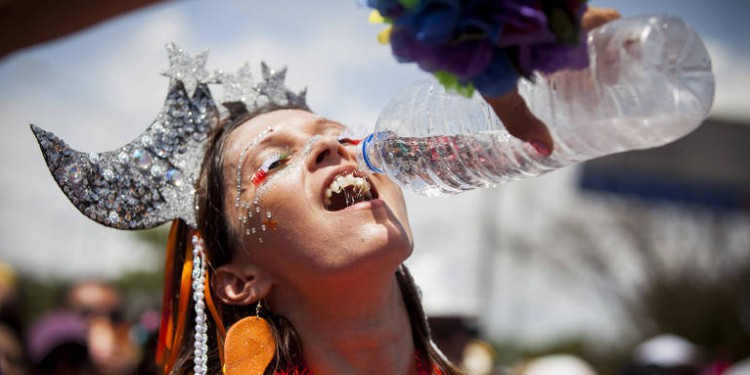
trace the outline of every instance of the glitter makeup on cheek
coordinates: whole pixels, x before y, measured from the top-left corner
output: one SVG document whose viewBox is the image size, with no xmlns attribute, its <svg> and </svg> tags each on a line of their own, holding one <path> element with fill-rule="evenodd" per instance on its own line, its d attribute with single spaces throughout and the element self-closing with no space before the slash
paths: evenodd
<svg viewBox="0 0 750 375">
<path fill-rule="evenodd" d="M 249 149 L 256 145 L 273 131 L 273 127 L 268 127 L 246 145 L 243 149 L 239 157 L 237 162 L 236 173 L 236 186 L 235 207 L 240 208 L 241 195 L 242 191 L 242 170 L 247 153 Z"/>
<path fill-rule="evenodd" d="M 301 173 L 301 169 L 304 167 L 305 163 L 313 149 L 313 146 L 322 138 L 318 135 L 311 137 L 302 149 L 302 151 L 292 159 L 291 163 L 280 170 L 274 173 L 269 176 L 265 176 L 257 187 L 256 196 L 262 197 L 268 193 L 276 184 L 281 179 L 290 174 L 297 172 Z"/>
<path fill-rule="evenodd" d="M 246 235 L 254 235 L 259 232 L 257 228 L 252 222 L 257 222 L 256 218 L 260 219 L 260 232 L 265 232 L 269 227 L 272 231 L 276 231 L 276 221 L 272 221 L 272 214 L 270 210 L 266 211 L 265 219 L 262 219 L 259 195 L 257 190 L 252 202 L 248 201 L 242 202 L 241 198 L 242 192 L 242 172 L 246 156 L 249 150 L 260 142 L 272 132 L 274 128 L 268 127 L 245 146 L 240 155 L 237 162 L 236 179 L 237 188 L 235 200 L 235 205 L 238 211 L 239 217 L 239 221 L 244 228 Z M 264 163 L 266 174 L 274 160 L 268 163 Z M 263 244 L 263 238 L 258 235 L 258 242 Z M 250 227 L 247 226 L 250 222 Z"/>
<path fill-rule="evenodd" d="M 271 210 L 266 210 L 264 215 L 261 207 L 261 203 L 263 199 L 279 182 L 287 176 L 294 173 L 301 173 L 306 161 L 313 150 L 316 143 L 322 138 L 318 135 L 311 137 L 299 153 L 292 158 L 289 164 L 278 170 L 272 168 L 273 164 L 290 159 L 291 153 L 274 155 L 265 160 L 253 176 L 251 181 L 255 187 L 255 195 L 252 202 L 246 202 L 241 206 L 245 212 L 240 219 L 244 227 L 246 235 L 258 235 L 258 243 L 263 243 L 262 233 L 269 231 L 276 231 L 278 223 L 274 218 Z"/>
</svg>

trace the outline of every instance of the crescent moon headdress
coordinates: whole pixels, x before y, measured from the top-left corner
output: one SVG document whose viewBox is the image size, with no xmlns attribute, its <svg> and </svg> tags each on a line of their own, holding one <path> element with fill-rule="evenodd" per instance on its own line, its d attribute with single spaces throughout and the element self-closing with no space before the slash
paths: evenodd
<svg viewBox="0 0 750 375">
<path fill-rule="evenodd" d="M 162 109 L 144 133 L 120 148 L 109 152 L 89 153 L 74 150 L 56 136 L 36 126 L 31 125 L 50 171 L 58 185 L 77 209 L 92 220 L 110 227 L 130 230 L 151 228 L 171 220 L 180 219 L 192 228 L 193 239 L 184 246 L 185 255 L 181 258 L 177 254 L 179 225 L 173 224 L 168 243 L 165 280 L 171 280 L 179 275 L 170 262 L 183 259 L 179 290 L 172 290 L 169 281 L 165 284 L 162 311 L 162 317 L 157 350 L 157 361 L 164 365 L 165 374 L 169 372 L 176 360 L 183 337 L 189 299 L 195 300 L 194 370 L 196 374 L 206 374 L 207 335 L 205 306 L 213 316 L 220 338 L 227 336 L 220 315 L 206 290 L 209 284 L 203 242 L 196 230 L 195 189 L 210 131 L 219 124 L 221 115 L 207 85 L 220 82 L 223 86 L 224 97 L 222 103 L 231 119 L 245 112 L 251 113 L 268 106 L 306 108 L 306 91 L 292 92 L 284 84 L 286 70 L 274 71 L 261 62 L 262 78 L 254 82 L 247 63 L 234 74 L 208 71 L 205 67 L 208 55 L 206 51 L 193 57 L 173 44 L 167 44 L 170 68 L 163 74 L 170 78 L 168 93 Z"/>
<path fill-rule="evenodd" d="M 248 64 L 243 65 L 236 74 L 206 71 L 207 51 L 193 57 L 172 43 L 167 45 L 170 67 L 164 74 L 170 78 L 168 94 L 161 111 L 144 133 L 118 150 L 100 153 L 87 153 L 74 150 L 58 137 L 34 125 L 30 126 L 37 139 L 50 171 L 63 192 L 78 210 L 91 219 L 101 224 L 118 229 L 142 229 L 151 228 L 177 218 L 182 219 L 192 228 L 196 228 L 194 197 L 194 186 L 199 173 L 208 133 L 219 122 L 219 112 L 207 84 L 223 83 L 224 98 L 222 102 L 231 113 L 240 104 L 247 112 L 270 103 L 282 106 L 291 104 L 306 108 L 306 91 L 293 93 L 284 84 L 286 70 L 274 71 L 261 62 L 262 80 L 254 83 Z"/>
</svg>

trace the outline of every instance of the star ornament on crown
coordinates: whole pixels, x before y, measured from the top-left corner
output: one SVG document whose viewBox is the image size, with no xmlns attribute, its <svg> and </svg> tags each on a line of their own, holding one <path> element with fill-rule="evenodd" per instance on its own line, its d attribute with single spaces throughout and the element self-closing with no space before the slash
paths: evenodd
<svg viewBox="0 0 750 375">
<path fill-rule="evenodd" d="M 217 73 L 223 86 L 223 103 L 240 102 L 244 104 L 248 112 L 253 112 L 254 109 L 261 108 L 271 103 L 280 106 L 292 106 L 307 107 L 306 102 L 306 88 L 298 93 L 293 93 L 286 88 L 284 83 L 286 75 L 286 68 L 279 71 L 272 70 L 263 62 L 261 62 L 262 79 L 258 82 L 253 81 L 250 67 L 248 63 L 243 64 L 238 70 L 236 74 L 228 74 L 221 72 Z"/>
<path fill-rule="evenodd" d="M 190 227 L 197 228 L 194 195 L 209 132 L 222 120 L 208 86 L 214 83 L 223 83 L 224 97 L 221 104 L 229 108 L 228 104 L 251 113 L 267 105 L 282 107 L 295 106 L 306 108 L 306 90 L 296 93 L 289 90 L 284 83 L 286 70 L 274 71 L 261 62 L 262 79 L 256 83 L 252 78 L 248 64 L 243 65 L 235 75 L 208 71 L 205 67 L 208 56 L 207 51 L 194 56 L 186 53 L 171 42 L 166 46 L 170 65 L 164 75 L 170 78 L 169 89 L 162 109 L 144 133 L 125 145 L 113 151 L 98 153 L 87 153 L 75 150 L 53 134 L 32 124 L 31 128 L 39 144 L 48 167 L 56 182 L 77 209 L 92 220 L 110 227 L 130 230 L 151 228 L 177 218 L 184 220 Z"/>
</svg>

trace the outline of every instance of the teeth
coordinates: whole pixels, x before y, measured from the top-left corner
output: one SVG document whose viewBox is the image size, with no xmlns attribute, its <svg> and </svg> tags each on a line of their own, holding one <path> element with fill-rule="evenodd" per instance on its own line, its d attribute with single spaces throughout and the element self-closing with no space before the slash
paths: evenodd
<svg viewBox="0 0 750 375">
<path fill-rule="evenodd" d="M 356 190 L 368 195 L 370 192 L 370 185 L 365 178 L 355 176 L 352 174 L 338 175 L 324 192 L 326 198 L 324 204 L 327 206 L 331 204 L 330 199 L 333 193 L 340 193 L 344 189 L 350 186 L 354 186 Z"/>
</svg>

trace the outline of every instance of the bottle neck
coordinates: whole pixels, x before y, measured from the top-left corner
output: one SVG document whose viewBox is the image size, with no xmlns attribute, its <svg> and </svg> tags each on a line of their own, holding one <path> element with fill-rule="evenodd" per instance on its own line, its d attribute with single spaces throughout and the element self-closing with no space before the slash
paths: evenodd
<svg viewBox="0 0 750 375">
<path fill-rule="evenodd" d="M 384 173 L 381 165 L 380 165 L 375 147 L 374 138 L 374 133 L 373 133 L 364 138 L 357 149 L 356 157 L 358 168 L 365 171 L 380 173 Z"/>
</svg>

